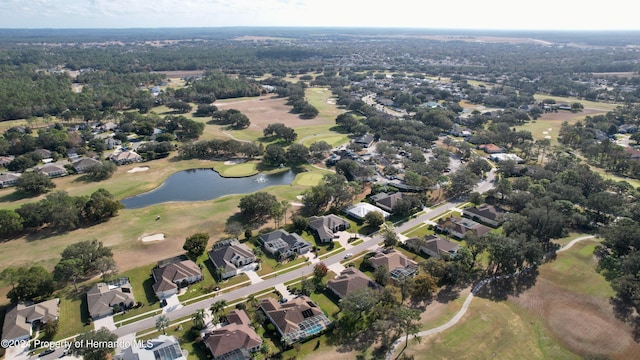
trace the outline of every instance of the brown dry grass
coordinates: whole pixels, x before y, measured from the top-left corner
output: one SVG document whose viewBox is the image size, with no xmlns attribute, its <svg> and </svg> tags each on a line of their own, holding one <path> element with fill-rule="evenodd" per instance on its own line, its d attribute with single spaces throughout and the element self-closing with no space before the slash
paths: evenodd
<svg viewBox="0 0 640 360">
<path fill-rule="evenodd" d="M 611 357 L 623 359 L 635 358 L 640 352 L 640 345 L 634 342 L 631 328 L 615 318 L 612 308 L 607 299 L 570 292 L 543 278 L 539 278 L 534 287 L 517 297 L 512 297 L 508 299 L 541 318 L 552 335 L 566 347 L 577 354 L 584 355 L 602 354 Z"/>
<path fill-rule="evenodd" d="M 279 98 L 273 95 L 267 95 L 259 97 L 235 101 L 221 102 L 217 102 L 216 105 L 220 110 L 237 109 L 250 118 L 251 124 L 248 129 L 261 131 L 270 124 L 275 123 L 282 123 L 289 127 L 322 125 L 326 124 L 326 120 L 319 117 L 312 119 L 300 119 L 298 115 L 291 113 L 291 107 L 285 104 L 287 99 L 283 98 Z"/>
</svg>

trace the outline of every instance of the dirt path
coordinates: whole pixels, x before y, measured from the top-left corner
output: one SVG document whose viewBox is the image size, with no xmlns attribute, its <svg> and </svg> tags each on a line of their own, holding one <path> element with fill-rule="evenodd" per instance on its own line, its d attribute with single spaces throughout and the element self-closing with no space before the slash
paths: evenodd
<svg viewBox="0 0 640 360">
<path fill-rule="evenodd" d="M 455 325 L 466 313 L 473 298 L 475 293 L 477 293 L 486 283 L 490 282 L 493 278 L 483 280 L 474 287 L 465 300 L 461 309 L 446 323 L 440 326 L 411 335 L 407 338 L 410 340 L 419 337 L 427 336 L 439 333 L 448 329 Z M 578 242 L 594 238 L 595 236 L 590 235 L 574 239 L 557 251 L 558 252 L 566 251 Z M 386 360 L 391 360 L 395 351 L 399 345 L 406 341 L 406 337 L 403 337 L 396 340 L 391 346 L 389 351 L 386 356 Z"/>
</svg>

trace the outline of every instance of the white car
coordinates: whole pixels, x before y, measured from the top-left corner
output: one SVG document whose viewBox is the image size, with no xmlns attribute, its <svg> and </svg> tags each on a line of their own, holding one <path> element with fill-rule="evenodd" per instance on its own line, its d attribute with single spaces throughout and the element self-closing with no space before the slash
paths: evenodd
<svg viewBox="0 0 640 360">
<path fill-rule="evenodd" d="M 344 255 L 345 260 L 346 259 L 349 258 L 354 254 L 350 253 L 348 253 Z"/>
</svg>

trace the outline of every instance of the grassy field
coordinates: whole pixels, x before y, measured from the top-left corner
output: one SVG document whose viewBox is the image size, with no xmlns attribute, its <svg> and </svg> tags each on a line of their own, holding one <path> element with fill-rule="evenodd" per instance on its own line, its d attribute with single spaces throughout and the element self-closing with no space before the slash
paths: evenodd
<svg viewBox="0 0 640 360">
<path fill-rule="evenodd" d="M 303 140 L 302 144 L 308 147 L 315 142 L 324 141 L 333 147 L 336 147 L 345 143 L 349 141 L 349 137 L 343 134 L 329 133 L 321 133 L 319 134 L 315 134 L 308 137 Z"/>
<path fill-rule="evenodd" d="M 534 99 L 537 101 L 542 101 L 546 99 L 554 99 L 558 103 L 570 103 L 578 102 L 582 104 L 585 109 L 592 109 L 599 110 L 605 112 L 615 109 L 620 104 L 598 102 L 590 101 L 582 99 L 578 99 L 574 97 L 566 97 L 556 96 L 541 94 L 534 94 Z"/>
<path fill-rule="evenodd" d="M 293 183 L 295 185 L 306 186 L 311 187 L 315 186 L 321 181 L 324 174 L 320 172 L 318 172 L 312 173 L 308 172 L 306 173 L 302 173 L 297 176 L 296 177 Z"/>
<path fill-rule="evenodd" d="M 259 162 L 256 161 L 242 163 L 230 165 L 224 164 L 217 164 L 214 168 L 221 176 L 228 177 L 244 177 L 254 175 L 258 173 L 257 166 Z"/>
</svg>

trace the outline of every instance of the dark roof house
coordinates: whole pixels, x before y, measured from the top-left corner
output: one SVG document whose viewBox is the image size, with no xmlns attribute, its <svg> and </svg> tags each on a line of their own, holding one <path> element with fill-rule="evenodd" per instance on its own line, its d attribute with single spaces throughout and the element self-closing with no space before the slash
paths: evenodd
<svg viewBox="0 0 640 360">
<path fill-rule="evenodd" d="M 122 278 L 108 283 L 100 282 L 91 287 L 87 293 L 87 302 L 89 314 L 93 320 L 114 314 L 113 309 L 116 305 L 122 308 L 127 308 L 135 305 L 135 300 L 130 283 L 128 278 Z"/>
<path fill-rule="evenodd" d="M 398 202 L 400 200 L 404 198 L 404 194 L 400 192 L 396 192 L 391 194 L 387 194 L 384 196 L 376 197 L 375 204 L 378 207 L 388 212 L 392 212 L 393 208 Z"/>
<path fill-rule="evenodd" d="M 67 175 L 67 173 L 66 169 L 62 166 L 54 164 L 47 164 L 35 170 L 35 172 L 43 174 L 48 176 L 52 178 L 55 177 L 63 176 Z"/>
<path fill-rule="evenodd" d="M 182 260 L 178 257 L 175 262 L 169 262 L 163 261 L 159 262 L 159 267 L 154 268 L 152 272 L 155 282 L 152 287 L 158 298 L 163 299 L 172 295 L 177 294 L 179 288 L 183 287 L 196 282 L 202 280 L 202 274 L 200 268 L 191 260 Z"/>
<path fill-rule="evenodd" d="M 296 254 L 300 255 L 306 253 L 311 249 L 312 245 L 297 234 L 295 233 L 289 233 L 284 230 L 280 229 L 272 232 L 260 235 L 260 240 L 265 250 L 274 256 L 277 256 L 281 258 L 287 258 Z"/>
<path fill-rule="evenodd" d="M 209 258 L 217 271 L 220 271 L 220 278 L 225 279 L 237 275 L 239 270 L 244 266 L 255 262 L 256 258 L 252 251 L 245 245 L 234 239 L 221 241 L 216 243 L 213 248 L 208 254 Z"/>
<path fill-rule="evenodd" d="M 423 239 L 417 238 L 413 238 L 407 239 L 403 244 L 414 251 L 424 253 L 438 259 L 448 259 L 454 256 L 460 248 L 460 246 L 454 242 L 443 238 L 437 235 L 427 235 Z"/>
<path fill-rule="evenodd" d="M 84 157 L 73 162 L 73 166 L 74 170 L 78 173 L 84 173 L 90 168 L 94 166 L 100 165 L 102 164 L 101 162 L 97 160 L 92 158 Z"/>
<path fill-rule="evenodd" d="M 375 137 L 371 134 L 365 134 L 361 136 L 354 140 L 354 143 L 358 144 L 366 148 L 367 148 L 373 144 Z"/>
<path fill-rule="evenodd" d="M 443 218 L 438 220 L 436 227 L 439 231 L 448 233 L 455 237 L 460 239 L 464 239 L 466 233 L 470 231 L 475 233 L 478 236 L 482 236 L 489 232 L 492 229 L 467 218 L 451 217 Z"/>
<path fill-rule="evenodd" d="M 477 207 L 472 207 L 463 209 L 462 215 L 470 218 L 473 220 L 482 222 L 493 227 L 497 227 L 501 225 L 505 220 L 505 216 L 506 212 L 500 208 L 487 204 L 483 204 Z"/>
<path fill-rule="evenodd" d="M 333 241 L 335 233 L 339 231 L 344 231 L 350 227 L 350 223 L 344 219 L 334 214 L 322 216 L 313 216 L 309 218 L 308 229 L 315 233 L 315 234 L 321 243 L 329 242 Z"/>
<path fill-rule="evenodd" d="M 5 188 L 7 187 L 14 186 L 20 177 L 22 175 L 18 173 L 3 173 L 5 174 L 0 174 L 0 188 Z"/>
</svg>

